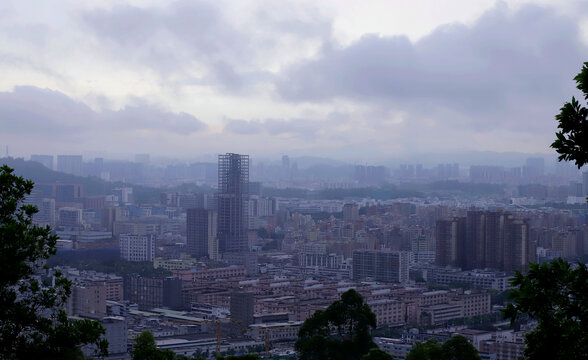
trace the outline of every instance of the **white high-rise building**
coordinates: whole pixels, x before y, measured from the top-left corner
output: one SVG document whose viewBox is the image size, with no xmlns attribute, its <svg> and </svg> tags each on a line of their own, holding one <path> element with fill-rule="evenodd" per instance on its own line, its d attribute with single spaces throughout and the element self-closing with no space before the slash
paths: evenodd
<svg viewBox="0 0 588 360">
<path fill-rule="evenodd" d="M 121 259 L 138 262 L 143 261 L 153 261 L 155 253 L 155 242 L 152 235 L 121 234 L 119 242 L 120 246 L 120 253 Z"/>
</svg>

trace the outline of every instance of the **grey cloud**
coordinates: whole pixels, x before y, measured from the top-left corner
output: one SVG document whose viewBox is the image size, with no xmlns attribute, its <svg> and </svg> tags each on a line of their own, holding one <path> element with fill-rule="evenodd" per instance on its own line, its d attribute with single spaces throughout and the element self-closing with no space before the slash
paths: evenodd
<svg viewBox="0 0 588 360">
<path fill-rule="evenodd" d="M 89 11 L 82 16 L 82 21 L 99 38 L 108 40 L 114 47 L 114 53 L 127 57 L 165 73 L 179 71 L 190 65 L 191 61 L 215 62 L 226 56 L 238 56 L 244 52 L 243 48 L 247 43 L 239 32 L 232 28 L 217 8 L 207 2 L 197 1 L 178 1 L 163 9 L 138 7 L 129 5 L 115 7 L 110 10 L 101 9 Z"/>
<path fill-rule="evenodd" d="M 332 30 L 332 24 L 330 20 L 322 16 L 317 8 L 297 5 L 281 2 L 272 7 L 272 4 L 268 4 L 260 11 L 256 15 L 256 23 L 263 28 L 264 31 L 272 32 L 277 32 L 281 34 L 287 34 L 302 38 L 314 38 L 325 39 L 330 37 Z"/>
<path fill-rule="evenodd" d="M 169 113 L 150 105 L 142 105 L 130 106 L 118 111 L 110 111 L 96 112 L 83 103 L 74 100 L 60 92 L 28 86 L 15 87 L 13 92 L 0 92 L 0 130 L 5 134 L 20 134 L 33 133 L 44 134 L 48 136 L 71 136 L 76 138 L 95 135 L 100 132 L 119 131 L 154 130 L 182 134 L 188 134 L 206 130 L 206 124 L 191 115 L 184 113 Z"/>
<path fill-rule="evenodd" d="M 249 121 L 238 119 L 230 119 L 226 124 L 224 128 L 224 132 L 242 135 L 258 135 L 263 134 L 275 136 L 279 135 L 283 135 L 294 138 L 301 138 L 307 140 L 311 140 L 324 133 L 336 133 L 335 126 L 343 123 L 349 121 L 348 117 L 340 114 L 335 114 L 327 120 L 317 120 L 301 118 L 281 119 L 274 119 L 270 118 L 262 120 L 253 120 Z"/>
<path fill-rule="evenodd" d="M 373 103 L 386 107 L 435 116 L 437 112 L 447 112 L 470 119 L 472 125 L 479 130 L 490 129 L 499 122 L 504 126 L 520 130 L 530 125 L 546 128 L 548 123 L 536 121 L 547 113 L 550 120 L 563 100 L 570 96 L 572 89 L 571 79 L 579 69 L 588 52 L 588 48 L 578 38 L 578 27 L 574 19 L 556 15 L 552 9 L 528 5 L 513 13 L 503 5 L 499 5 L 486 13 L 472 26 L 454 24 L 438 28 L 432 34 L 414 43 L 402 36 L 382 36 L 369 35 L 346 47 L 325 50 L 319 58 L 300 63 L 286 70 L 276 84 L 278 92 L 284 99 L 296 102 L 326 102 L 336 98 L 345 98 Z"/>
<path fill-rule="evenodd" d="M 235 71 L 230 65 L 222 61 L 220 61 L 213 65 L 213 76 L 214 80 L 222 86 L 227 89 L 232 89 L 239 90 L 243 85 L 243 80 Z"/>
<path fill-rule="evenodd" d="M 270 76 L 265 72 L 258 70 L 258 63 L 268 53 L 274 52 L 281 36 L 285 34 L 302 39 L 315 38 L 322 38 L 330 35 L 331 23 L 317 16 L 302 14 L 300 19 L 295 12 L 278 21 L 267 15 L 259 15 L 237 28 L 225 15 L 217 3 L 204 1 L 189 1 L 181 0 L 166 4 L 163 8 L 123 5 L 106 10 L 98 9 L 89 11 L 81 15 L 81 22 L 94 36 L 110 45 L 112 55 L 150 67 L 165 77 L 173 73 L 183 73 L 184 83 L 202 83 L 208 85 L 214 85 L 225 91 L 240 91 L 245 87 L 270 80 Z M 193 78 L 190 74 L 193 66 L 200 70 L 204 67 L 206 73 L 200 78 Z"/>
<path fill-rule="evenodd" d="M 139 46 L 153 38 L 159 29 L 161 20 L 157 14 L 149 10 L 138 7 L 127 5 L 123 5 L 117 7 L 112 10 L 96 9 L 84 14 L 83 19 L 97 34 L 121 45 L 134 47 Z"/>
<path fill-rule="evenodd" d="M 206 130 L 208 126 L 193 116 L 183 112 L 178 114 L 165 112 L 159 109 L 150 106 L 142 107 L 128 106 L 123 109 L 118 111 L 112 111 L 105 114 L 112 122 L 129 129 L 148 129 L 172 132 L 185 135 Z"/>
<path fill-rule="evenodd" d="M 75 135 L 84 129 L 81 121 L 95 122 L 95 113 L 86 105 L 73 101 L 68 97 L 60 92 L 28 86 L 15 87 L 14 92 L 0 92 L 0 129 L 4 134 L 17 133 L 44 133 L 48 135 L 57 135 L 65 131 Z"/>
<path fill-rule="evenodd" d="M 269 134 L 273 135 L 288 134 L 305 137 L 307 138 L 315 136 L 324 125 L 321 121 L 316 121 L 305 119 L 290 119 L 286 120 L 274 119 L 268 119 L 263 123 Z"/>
<path fill-rule="evenodd" d="M 264 132 L 262 124 L 258 121 L 249 121 L 238 119 L 230 119 L 226 124 L 223 131 L 229 133 L 245 135 L 256 135 Z"/>
</svg>

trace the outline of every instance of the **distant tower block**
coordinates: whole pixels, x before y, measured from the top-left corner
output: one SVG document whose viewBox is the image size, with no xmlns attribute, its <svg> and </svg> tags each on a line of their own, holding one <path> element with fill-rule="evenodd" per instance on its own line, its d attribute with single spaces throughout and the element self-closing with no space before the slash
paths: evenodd
<svg viewBox="0 0 588 360">
<path fill-rule="evenodd" d="M 219 250 L 220 254 L 229 253 L 241 253 L 248 251 L 248 223 L 249 213 L 248 209 L 249 203 L 249 156 L 230 153 L 218 156 L 218 228 Z"/>
<path fill-rule="evenodd" d="M 187 209 L 187 245 L 189 254 L 196 258 L 208 257 L 212 259 L 216 257 L 215 244 L 217 247 L 217 226 L 218 218 L 216 210 L 211 210 L 195 208 Z"/>
</svg>

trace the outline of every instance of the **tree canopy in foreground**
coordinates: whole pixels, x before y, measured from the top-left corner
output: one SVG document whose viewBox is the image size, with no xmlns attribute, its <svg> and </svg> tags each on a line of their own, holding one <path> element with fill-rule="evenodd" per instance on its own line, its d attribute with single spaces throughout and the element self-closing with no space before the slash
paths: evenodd
<svg viewBox="0 0 588 360">
<path fill-rule="evenodd" d="M 25 197 L 30 194 L 33 188 L 33 182 L 14 175 L 13 169 L 5 165 L 0 168 L 0 359 L 73 359 L 84 358 L 80 346 L 93 344 L 97 355 L 106 355 L 108 342 L 100 337 L 104 334 L 104 329 L 99 322 L 86 319 L 74 320 L 68 318 L 63 306 L 71 292 L 71 283 L 58 272 L 55 276 L 55 284 L 51 286 L 44 286 L 36 274 L 41 268 L 46 260 L 56 252 L 56 236 L 52 235 L 49 227 L 42 228 L 32 224 L 32 216 L 38 211 L 35 206 L 22 204 Z"/>
<path fill-rule="evenodd" d="M 298 339 L 295 345 L 301 360 L 319 359 L 358 360 L 368 353 L 370 349 L 378 347 L 372 340 L 371 329 L 376 327 L 376 317 L 359 293 L 352 289 L 341 294 L 341 299 L 334 302 L 325 310 L 318 310 L 304 322 L 300 329 Z"/>
<path fill-rule="evenodd" d="M 588 162 L 588 108 L 581 105 L 579 101 L 572 97 L 571 101 L 564 104 L 556 118 L 559 123 L 558 126 L 559 131 L 556 134 L 556 139 L 551 146 L 560 154 L 558 160 L 574 161 L 576 166 L 580 168 Z M 577 83 L 577 87 L 583 94 L 585 102 L 588 98 L 588 62 L 585 62 L 580 72 L 574 79 Z"/>
<path fill-rule="evenodd" d="M 510 298 L 513 302 L 507 305 L 504 311 L 505 317 L 513 322 L 523 313 L 538 321 L 538 327 L 525 335 L 526 346 L 524 355 L 526 359 L 549 359 L 554 360 L 563 359 L 568 360 L 585 359 L 588 353 L 588 270 L 585 264 L 572 265 L 561 259 L 556 259 L 549 263 L 538 264 L 532 263 L 526 276 L 518 271 L 510 283 L 515 288 L 511 291 Z"/>
<path fill-rule="evenodd" d="M 461 335 L 455 335 L 441 345 L 435 339 L 430 339 L 425 342 L 417 342 L 412 348 L 405 360 L 481 360 L 478 352 L 468 339 Z"/>
</svg>

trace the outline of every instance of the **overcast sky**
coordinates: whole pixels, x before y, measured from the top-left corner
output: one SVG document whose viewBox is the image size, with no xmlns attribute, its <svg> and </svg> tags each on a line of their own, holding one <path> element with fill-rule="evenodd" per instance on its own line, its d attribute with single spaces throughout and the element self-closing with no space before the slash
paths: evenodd
<svg viewBox="0 0 588 360">
<path fill-rule="evenodd" d="M 578 93 L 572 79 L 588 58 L 588 6 L 585 1 L 388 0 L 376 1 L 221 1 L 72 1 L 5 0 L 0 3 L 0 152 L 3 156 L 7 145 L 11 155 L 48 154 L 127 154 L 146 153 L 189 159 L 202 154 L 238 152 L 255 156 L 310 155 L 354 159 L 382 159 L 417 153 L 440 153 L 461 150 L 548 153 L 556 127 L 554 116 L 563 103 Z"/>
</svg>

